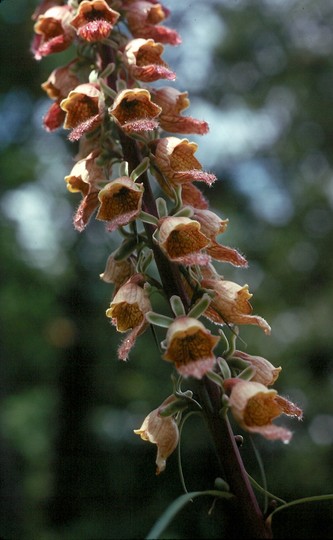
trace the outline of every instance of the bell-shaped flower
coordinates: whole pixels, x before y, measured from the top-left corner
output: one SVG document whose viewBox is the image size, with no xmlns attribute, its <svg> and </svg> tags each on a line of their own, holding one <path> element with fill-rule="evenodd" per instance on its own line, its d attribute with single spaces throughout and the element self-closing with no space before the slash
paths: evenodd
<svg viewBox="0 0 333 540">
<path fill-rule="evenodd" d="M 145 131 L 151 131 L 158 128 L 159 124 L 156 119 L 159 115 L 161 111 L 160 107 L 151 101 L 151 96 L 148 90 L 139 88 L 123 90 L 119 93 L 114 101 L 113 105 L 109 108 L 109 112 L 124 132 L 128 134 L 135 133 L 139 133 Z"/>
<path fill-rule="evenodd" d="M 162 44 L 150 39 L 137 38 L 130 41 L 126 46 L 124 52 L 124 61 L 132 77 L 140 81 L 147 82 L 151 82 L 163 79 L 174 80 L 176 77 L 175 73 L 171 71 L 167 63 L 161 58 L 164 48 Z"/>
<path fill-rule="evenodd" d="M 34 21 L 38 19 L 39 15 L 40 15 L 44 14 L 47 10 L 53 7 L 63 5 L 63 0 L 41 0 L 34 10 L 32 17 L 31 17 Z"/>
<path fill-rule="evenodd" d="M 76 16 L 72 19 L 71 24 L 75 29 L 79 37 L 90 43 L 98 42 L 109 37 L 110 34 L 120 15 L 119 13 L 110 8 L 105 0 L 83 0 L 79 5 Z"/>
<path fill-rule="evenodd" d="M 130 351 L 134 345 L 137 337 L 143 333 L 149 325 L 144 315 L 152 309 L 147 290 L 143 286 L 144 283 L 141 275 L 135 274 L 123 285 L 119 289 L 113 298 L 109 308 L 106 311 L 106 316 L 111 318 L 112 322 L 116 327 L 117 331 L 122 332 L 128 332 L 126 337 L 118 349 L 118 357 L 122 360 L 126 360 Z"/>
<path fill-rule="evenodd" d="M 300 419 L 302 419 L 302 410 L 296 405 L 290 401 L 278 395 L 277 391 L 273 389 L 269 389 L 259 382 L 246 381 L 239 379 L 226 379 L 223 386 L 230 395 L 228 403 L 234 418 L 239 425 L 246 431 L 260 434 L 266 438 L 272 440 L 281 440 L 285 443 L 289 442 L 292 436 L 292 432 L 288 429 L 277 425 L 271 422 L 282 414 Z"/>
<path fill-rule="evenodd" d="M 125 1 L 123 7 L 125 10 L 128 26 L 134 38 L 151 38 L 158 42 L 173 45 L 178 45 L 182 42 L 179 34 L 175 31 L 159 24 L 164 21 L 168 13 L 166 9 L 159 3 L 140 0 L 131 0 L 129 1 Z"/>
<path fill-rule="evenodd" d="M 212 370 L 216 360 L 213 350 L 221 338 L 217 336 L 213 336 L 209 330 L 198 320 L 194 318 L 185 316 L 180 316 L 174 320 L 168 328 L 165 342 L 166 350 L 163 356 L 165 360 L 173 363 L 180 374 L 185 377 L 191 376 L 200 379 L 209 371 Z"/>
<path fill-rule="evenodd" d="M 181 112 L 189 107 L 190 103 L 188 96 L 188 92 L 183 92 L 171 87 L 164 87 L 159 89 L 154 89 L 151 91 L 154 102 L 158 104 L 162 109 L 160 117 L 160 125 L 162 129 L 171 133 L 196 134 L 202 135 L 208 133 L 209 129 L 207 122 L 198 120 L 192 117 L 181 116 Z"/>
<path fill-rule="evenodd" d="M 82 135 L 92 130 L 102 123 L 102 112 L 100 109 L 100 100 L 101 92 L 97 85 L 92 83 L 85 83 L 78 86 L 69 93 L 68 97 L 62 100 L 60 104 L 61 108 L 66 112 L 64 127 L 66 129 L 73 129 L 68 138 L 72 141 L 80 139 Z"/>
<path fill-rule="evenodd" d="M 208 209 L 209 205 L 208 201 L 205 197 L 200 189 L 192 183 L 183 183 L 181 192 L 182 200 L 184 206 L 191 206 L 197 209 Z"/>
<path fill-rule="evenodd" d="M 238 359 L 247 362 L 251 366 L 255 368 L 255 372 L 251 379 L 251 381 L 260 383 L 266 386 L 272 386 L 278 378 L 281 371 L 283 367 L 276 367 L 271 364 L 268 360 L 260 356 L 254 356 L 242 351 L 237 350 L 233 352 L 232 358 Z"/>
<path fill-rule="evenodd" d="M 108 222 L 108 229 L 110 232 L 135 220 L 141 211 L 142 200 L 144 189 L 142 184 L 135 183 L 130 177 L 124 176 L 111 181 L 99 193 L 98 197 L 101 204 L 97 214 L 96 219 Z"/>
<path fill-rule="evenodd" d="M 239 267 L 245 267 L 248 265 L 247 261 L 236 249 L 225 246 L 217 242 L 216 237 L 218 235 L 225 232 L 228 224 L 228 219 L 223 220 L 213 212 L 207 209 L 200 209 L 194 208 L 193 218 L 197 220 L 201 225 L 201 230 L 206 236 L 210 238 L 210 244 L 207 248 L 207 253 L 215 260 L 222 262 L 227 262 Z"/>
<path fill-rule="evenodd" d="M 48 78 L 41 86 L 46 93 L 50 99 L 57 100 L 62 99 L 68 96 L 69 92 L 79 85 L 79 80 L 73 69 L 76 62 L 73 61 L 68 64 L 57 68 L 52 71 Z"/>
<path fill-rule="evenodd" d="M 76 162 L 69 175 L 65 177 L 67 188 L 70 192 L 75 193 L 80 192 L 83 197 L 81 202 L 75 214 L 73 222 L 76 230 L 82 232 L 88 223 L 94 211 L 98 208 L 99 204 L 98 194 L 100 190 L 99 183 L 107 181 L 103 168 L 98 165 L 95 160 L 99 157 L 99 152 L 95 150 L 86 157 Z"/>
<path fill-rule="evenodd" d="M 209 240 L 200 230 L 200 224 L 199 222 L 186 217 L 169 216 L 160 220 L 160 223 L 157 236 L 159 245 L 170 260 L 176 263 L 186 265 L 206 265 L 210 260 L 210 256 L 201 251 L 209 245 Z"/>
<path fill-rule="evenodd" d="M 43 117 L 43 125 L 47 132 L 51 132 L 56 130 L 62 126 L 65 118 L 65 114 L 63 110 L 62 110 L 58 101 L 54 101 L 56 102 L 52 103 L 48 110 Z"/>
<path fill-rule="evenodd" d="M 119 260 L 115 259 L 114 254 L 112 254 L 108 257 L 104 271 L 104 272 L 100 274 L 100 277 L 104 282 L 114 284 L 114 295 L 124 283 L 128 281 L 131 276 L 135 274 L 135 264 L 132 257 L 127 257 L 129 258 Z"/>
<path fill-rule="evenodd" d="M 206 209 L 205 210 L 193 208 L 193 214 L 194 218 L 200 222 L 202 231 L 207 237 L 211 239 L 215 239 L 217 235 L 221 234 L 225 232 L 227 228 L 229 220 L 220 218 L 219 216 L 210 210 Z"/>
<path fill-rule="evenodd" d="M 211 186 L 216 179 L 215 175 L 203 171 L 200 162 L 193 156 L 199 146 L 195 142 L 191 142 L 187 139 L 180 139 L 172 136 L 159 139 L 159 140 L 153 143 L 154 149 L 154 154 L 153 163 L 156 167 L 156 176 L 162 188 L 166 193 L 172 197 L 172 191 L 169 186 L 175 186 L 179 184 L 190 183 L 194 181 L 201 181 Z"/>
<path fill-rule="evenodd" d="M 139 435 L 144 440 L 157 445 L 157 454 L 156 463 L 157 467 L 156 472 L 157 475 L 164 471 L 166 467 L 166 459 L 173 453 L 177 446 L 179 441 L 179 432 L 177 423 L 173 417 L 174 416 L 161 416 L 160 413 L 164 406 L 175 400 L 175 396 L 170 396 L 157 408 L 148 414 L 140 428 L 134 431 L 134 433 Z"/>
<path fill-rule="evenodd" d="M 69 92 L 79 85 L 79 80 L 71 68 L 74 62 L 69 63 L 71 64 L 54 69 L 46 81 L 41 86 L 43 90 L 47 93 L 48 97 L 54 101 L 47 112 L 44 116 L 43 121 L 44 126 L 47 131 L 53 131 L 61 127 L 65 119 L 66 113 L 60 106 L 60 102 L 69 94 Z"/>
<path fill-rule="evenodd" d="M 48 8 L 44 13 L 39 15 L 34 25 L 34 29 L 35 35 L 31 47 L 32 52 L 36 60 L 41 60 L 42 58 L 51 54 L 63 51 L 70 46 L 75 36 L 75 32 L 70 26 L 71 12 L 69 6 L 56 6 L 58 5 Z"/>
<path fill-rule="evenodd" d="M 253 295 L 249 291 L 248 285 L 241 286 L 233 282 L 222 279 L 203 279 L 201 283 L 204 288 L 213 290 L 215 294 L 209 306 L 205 312 L 205 316 L 217 324 L 250 325 L 256 325 L 263 329 L 266 334 L 270 333 L 271 329 L 266 320 L 261 317 L 256 315 L 252 315 L 252 307 L 249 300 Z"/>
</svg>

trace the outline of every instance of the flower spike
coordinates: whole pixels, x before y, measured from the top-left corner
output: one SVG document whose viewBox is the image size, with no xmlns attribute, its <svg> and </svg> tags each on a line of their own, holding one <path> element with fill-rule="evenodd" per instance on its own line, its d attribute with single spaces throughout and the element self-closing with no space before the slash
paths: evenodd
<svg viewBox="0 0 333 540">
<path fill-rule="evenodd" d="M 224 264 L 226 275 L 231 266 L 244 269 L 249 265 L 246 257 L 236 248 L 220 243 L 220 236 L 226 232 L 229 222 L 210 209 L 205 193 L 217 180 L 215 174 L 205 170 L 196 156 L 198 144 L 186 137 L 190 135 L 206 135 L 209 130 L 208 123 L 185 114 L 190 105 L 189 93 L 172 87 L 177 75 L 163 58 L 165 45 L 178 45 L 182 41 L 177 32 L 163 25 L 170 12 L 157 0 L 42 0 L 33 15 L 35 33 L 31 49 L 36 60 L 61 52 L 67 57 L 66 64 L 55 68 L 42 86 L 51 104 L 43 119 L 44 128 L 50 132 L 62 127 L 69 132 L 68 139 L 78 145 L 72 168 L 64 178 L 69 192 L 80 194 L 81 200 L 73 216 L 75 231 L 83 232 L 94 215 L 96 230 L 101 230 L 114 243 L 100 277 L 105 287 L 111 287 L 110 302 L 105 314 L 117 331 L 124 336 L 117 350 L 119 360 L 127 360 L 138 338 L 149 328 L 153 332 L 159 355 L 173 370 L 173 393 L 148 415 L 134 433 L 157 446 L 156 473 L 164 472 L 167 459 L 177 447 L 183 420 L 193 412 L 203 412 L 217 445 L 221 466 L 228 457 L 238 466 L 225 466 L 227 481 L 239 504 L 239 519 L 244 521 L 249 538 L 270 538 L 243 466 L 227 419 L 230 413 L 242 429 L 251 433 L 258 433 L 268 439 L 289 442 L 293 432 L 273 422 L 282 414 L 301 419 L 303 410 L 272 388 L 281 370 L 262 357 L 239 351 L 238 346 L 241 325 L 257 325 L 267 336 L 272 329 L 264 318 L 253 313 L 248 285 L 239 285 L 218 272 Z M 182 384 L 192 384 L 193 390 L 182 390 Z M 217 336 L 209 329 L 218 325 Z M 162 299 L 165 306 L 155 306 Z"/>
</svg>

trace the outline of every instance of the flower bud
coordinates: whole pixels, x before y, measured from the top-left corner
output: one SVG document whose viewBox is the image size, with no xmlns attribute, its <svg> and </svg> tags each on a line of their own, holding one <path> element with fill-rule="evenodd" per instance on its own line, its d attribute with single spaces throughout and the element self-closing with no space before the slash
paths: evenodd
<svg viewBox="0 0 333 540">
<path fill-rule="evenodd" d="M 251 379 L 252 381 L 261 383 L 266 386 L 273 385 L 277 379 L 282 368 L 281 367 L 275 368 L 269 361 L 262 357 L 258 356 L 253 356 L 246 353 L 242 351 L 236 350 L 233 355 L 233 358 L 240 359 L 247 362 L 255 368 L 255 373 Z"/>
<path fill-rule="evenodd" d="M 179 432 L 177 423 L 172 416 L 160 416 L 160 410 L 166 407 L 171 402 L 176 400 L 175 396 L 171 395 L 160 406 L 148 414 L 140 428 L 134 431 L 134 433 L 139 435 L 144 440 L 157 445 L 157 451 L 156 466 L 157 464 L 156 474 L 159 474 L 165 470 L 167 458 L 173 453 L 178 444 L 179 438 Z"/>
</svg>

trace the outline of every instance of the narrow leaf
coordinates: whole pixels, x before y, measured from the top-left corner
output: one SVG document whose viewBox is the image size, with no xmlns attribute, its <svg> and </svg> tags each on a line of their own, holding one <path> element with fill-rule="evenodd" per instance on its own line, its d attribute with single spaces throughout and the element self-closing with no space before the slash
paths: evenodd
<svg viewBox="0 0 333 540">
<path fill-rule="evenodd" d="M 176 317 L 185 315 L 185 310 L 184 306 L 180 297 L 176 295 L 173 295 L 170 299 L 170 304 L 174 314 Z"/>
<path fill-rule="evenodd" d="M 158 224 L 158 219 L 153 215 L 143 211 L 141 211 L 138 217 L 144 222 L 147 223 L 157 226 Z"/>
<path fill-rule="evenodd" d="M 233 498 L 233 495 L 229 493 L 216 490 L 208 490 L 206 491 L 190 492 L 182 495 L 172 502 L 171 504 L 159 519 L 150 531 L 146 537 L 146 540 L 157 540 L 169 524 L 183 507 L 184 506 L 193 499 L 200 496 L 210 496 L 218 498 L 224 498 L 228 499 Z"/>
<path fill-rule="evenodd" d="M 151 311 L 147 313 L 146 314 L 146 320 L 151 324 L 157 325 L 158 326 L 167 328 L 171 325 L 170 324 L 175 320 L 171 318 Z"/>
<path fill-rule="evenodd" d="M 189 218 L 193 216 L 193 209 L 189 207 L 185 206 L 186 207 L 183 207 L 174 214 L 173 213 L 174 217 L 187 217 Z"/>
<path fill-rule="evenodd" d="M 122 176 L 128 176 L 129 172 L 128 166 L 128 162 L 126 161 L 124 161 L 120 163 L 119 168 L 119 175 Z"/>
<path fill-rule="evenodd" d="M 160 218 L 168 216 L 168 211 L 166 201 L 161 197 L 160 197 L 156 199 L 156 205 L 158 214 Z"/>
<path fill-rule="evenodd" d="M 131 173 L 130 178 L 135 182 L 139 176 L 140 176 L 148 169 L 149 165 L 149 158 L 145 157 L 141 162 Z"/>
<path fill-rule="evenodd" d="M 209 295 L 205 293 L 202 297 L 193 307 L 188 313 L 188 317 L 198 318 L 205 312 L 210 303 L 212 299 Z"/>
<path fill-rule="evenodd" d="M 250 380 L 255 375 L 256 371 L 256 369 L 252 366 L 247 366 L 242 372 L 237 375 L 237 377 L 243 380 Z"/>
<path fill-rule="evenodd" d="M 231 378 L 232 376 L 229 366 L 225 359 L 221 357 L 220 356 L 217 360 L 219 366 L 223 377 L 225 379 Z"/>
</svg>

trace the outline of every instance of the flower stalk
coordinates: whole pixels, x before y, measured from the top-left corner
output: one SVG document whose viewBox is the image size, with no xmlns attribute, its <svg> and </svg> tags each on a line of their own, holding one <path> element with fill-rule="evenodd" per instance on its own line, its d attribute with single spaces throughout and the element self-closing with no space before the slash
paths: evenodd
<svg viewBox="0 0 333 540">
<path fill-rule="evenodd" d="M 46 131 L 52 131 L 62 126 L 69 131 L 69 141 L 79 141 L 79 150 L 73 170 L 65 178 L 69 192 L 81 194 L 82 198 L 73 220 L 76 231 L 83 232 L 93 214 L 109 234 L 118 229 L 124 239 L 109 257 L 100 279 L 113 286 L 111 302 L 106 314 L 117 331 L 126 335 L 118 349 L 118 359 L 127 360 L 137 340 L 151 324 L 165 328 L 165 338 L 161 343 L 163 360 L 169 362 L 179 377 L 172 394 L 147 416 L 137 433 L 142 439 L 157 445 L 157 474 L 165 471 L 167 459 L 179 444 L 179 428 L 183 416 L 194 410 L 203 415 L 211 435 L 224 477 L 221 482 L 229 485 L 227 532 L 229 538 L 272 538 L 272 532 L 252 489 L 228 416 L 230 412 L 243 430 L 260 434 L 271 440 L 290 441 L 291 432 L 274 424 L 273 420 L 281 414 L 302 418 L 302 410 L 267 387 L 274 384 L 281 369 L 273 366 L 268 360 L 236 350 L 236 342 L 240 325 L 255 325 L 269 335 L 271 328 L 264 318 L 253 314 L 248 285 L 233 283 L 217 273 L 213 261 L 244 268 L 248 265 L 246 258 L 235 248 L 221 244 L 217 237 L 225 232 L 229 221 L 209 210 L 209 204 L 196 183 L 213 186 L 217 176 L 205 171 L 194 155 L 199 145 L 180 135 L 196 134 L 205 135 L 208 131 L 208 123 L 182 114 L 190 103 L 187 93 L 168 86 L 157 89 L 150 85 L 158 80 L 175 81 L 176 75 L 163 59 L 164 45 L 178 45 L 181 40 L 177 32 L 162 25 L 169 11 L 155 0 L 43 0 L 34 15 L 35 29 L 32 51 L 36 60 L 76 45 L 76 56 L 69 64 L 54 71 L 42 87 L 54 102 L 43 120 Z M 154 311 L 152 289 L 159 291 L 169 301 L 170 313 L 160 315 Z M 184 379 L 194 389 L 183 392 L 179 386 Z M 149 273 L 150 264 L 155 264 L 159 279 Z M 222 327 L 228 327 L 232 333 L 231 340 L 226 338 Z M 220 327 L 218 334 L 210 329 L 213 323 Z M 162 193 L 157 199 L 154 187 Z"/>
<path fill-rule="evenodd" d="M 222 417 L 219 413 L 221 406 L 221 394 L 218 387 L 206 377 L 194 383 L 198 398 L 203 410 L 203 414 L 212 438 L 221 468 L 230 487 L 231 491 L 236 497 L 236 503 L 229 501 L 229 504 L 236 506 L 233 510 L 235 520 L 229 520 L 228 538 L 248 538 L 267 539 L 272 538 L 271 526 L 265 523 L 263 514 L 259 506 L 246 472 L 236 441 L 227 416 Z M 156 263 L 164 290 L 170 299 L 173 294 L 179 295 L 185 308 L 189 311 L 190 305 L 189 300 L 181 280 L 179 268 L 168 260 L 157 246 L 153 246 Z M 124 152 L 127 161 L 131 164 L 130 168 L 135 168 L 139 159 L 134 141 L 125 141 Z M 151 212 L 157 213 L 153 195 L 147 178 L 145 185 L 150 187 L 144 193 L 145 207 Z"/>
</svg>

